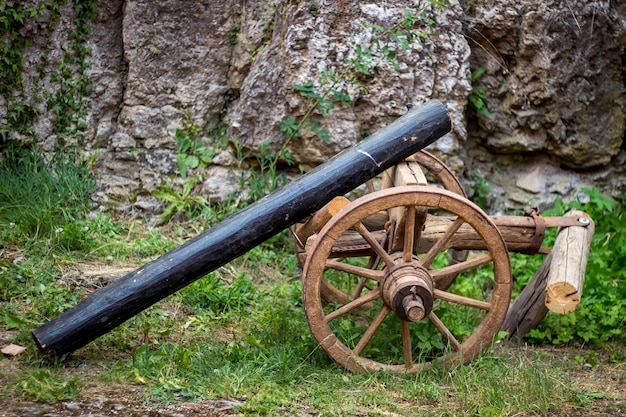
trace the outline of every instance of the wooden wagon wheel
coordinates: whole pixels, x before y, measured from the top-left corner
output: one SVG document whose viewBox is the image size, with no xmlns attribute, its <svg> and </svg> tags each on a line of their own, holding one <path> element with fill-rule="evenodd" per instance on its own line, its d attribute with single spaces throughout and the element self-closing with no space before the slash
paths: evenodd
<svg viewBox="0 0 626 417">
<path fill-rule="evenodd" d="M 461 196 L 467 197 L 465 192 L 460 182 L 456 176 L 443 162 L 433 155 L 425 150 L 421 150 L 402 163 L 410 163 L 415 162 L 433 176 L 440 186 Z M 322 297 L 326 300 L 338 303 L 344 303 L 349 301 L 354 298 L 354 294 L 348 294 L 336 288 L 328 282 L 324 281 L 321 286 L 321 291 Z M 466 250 L 448 249 L 449 258 L 448 263 L 449 266 L 463 262 L 467 259 L 469 252 Z M 437 288 L 445 290 L 450 286 L 458 274 L 453 272 L 446 276 L 442 276 L 437 283 Z M 384 174 L 388 177 L 383 182 L 383 187 L 392 187 L 406 185 L 406 183 L 394 183 L 394 179 L 388 178 L 394 175 L 389 173 L 395 171 L 396 167 Z M 373 182 L 368 181 L 368 189 L 370 193 L 374 192 Z M 370 260 L 370 268 L 375 267 L 376 257 Z M 360 285 L 366 285 L 363 280 Z M 370 303 L 365 306 L 369 307 Z"/>
<path fill-rule="evenodd" d="M 404 186 L 377 191 L 354 201 L 325 225 L 308 253 L 303 272 L 303 303 L 312 334 L 333 359 L 351 371 L 367 371 L 388 370 L 400 372 L 416 372 L 436 362 L 446 366 L 472 360 L 493 340 L 506 315 L 511 293 L 511 269 L 507 248 L 497 228 L 478 206 L 452 192 L 425 186 Z M 404 250 L 390 254 L 385 247 L 384 238 L 375 237 L 361 222 L 374 213 L 405 206 L 407 215 Z M 349 230 L 356 230 L 382 261 L 379 269 L 372 269 L 365 265 L 333 259 L 332 252 L 337 240 Z M 415 222 L 411 220 L 418 210 L 425 210 L 440 217 L 447 214 L 448 226 L 426 239 L 417 246 L 425 253 L 421 256 L 414 254 Z M 463 234 L 474 235 L 472 247 L 476 248 L 476 236 L 481 242 L 484 252 L 471 259 L 452 266 L 437 267 L 437 257 L 453 245 L 462 246 Z M 357 289 L 355 299 L 345 304 L 327 303 L 321 295 L 321 287 L 326 281 L 338 288 L 355 279 L 369 283 Z M 437 278 L 461 271 L 461 276 L 446 290 L 436 288 Z M 477 268 L 491 268 L 479 285 L 464 277 Z M 373 307 L 364 311 L 359 308 L 370 302 Z M 428 220 L 421 235 L 428 233 Z M 469 288 L 474 294 L 462 294 Z"/>
</svg>

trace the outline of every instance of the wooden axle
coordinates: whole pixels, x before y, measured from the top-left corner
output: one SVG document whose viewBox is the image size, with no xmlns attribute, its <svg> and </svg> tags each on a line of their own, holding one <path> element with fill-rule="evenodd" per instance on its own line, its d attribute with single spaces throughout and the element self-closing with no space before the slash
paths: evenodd
<svg viewBox="0 0 626 417">
<path fill-rule="evenodd" d="M 179 247 L 96 292 L 76 306 L 38 328 L 32 334 L 40 350 L 47 354 L 59 356 L 73 351 L 89 343 L 150 306 L 245 253 L 266 240 L 318 210 L 334 198 L 343 195 L 432 143 L 451 129 L 451 122 L 443 105 L 435 100 L 422 106 L 415 107 L 396 121 L 289 184 L 253 204 Z"/>
<path fill-rule="evenodd" d="M 496 216 L 490 217 L 498 228 L 507 245 L 508 250 L 512 252 L 528 253 L 539 252 L 546 253 L 550 250 L 537 245 L 536 235 L 540 229 L 547 227 L 561 227 L 578 226 L 584 228 L 589 224 L 586 219 L 581 223 L 578 219 L 585 217 L 581 215 L 577 217 L 549 217 L 541 218 L 543 225 L 538 227 L 536 218 L 525 216 Z M 417 253 L 425 253 L 439 240 L 453 223 L 456 218 L 449 216 L 435 216 L 429 214 L 417 245 Z M 363 256 L 371 254 L 370 246 L 357 231 L 350 231 L 339 238 L 332 250 L 332 257 Z M 446 249 L 473 250 L 482 250 L 486 249 L 484 240 L 477 234 L 475 230 L 467 225 L 462 225 L 448 242 Z M 385 233 L 383 226 L 386 219 L 385 215 L 381 213 L 373 222 L 368 224 L 368 228 L 374 229 L 373 234 L 379 241 L 383 240 Z M 307 243 L 308 247 L 316 237 L 312 236 Z"/>
</svg>

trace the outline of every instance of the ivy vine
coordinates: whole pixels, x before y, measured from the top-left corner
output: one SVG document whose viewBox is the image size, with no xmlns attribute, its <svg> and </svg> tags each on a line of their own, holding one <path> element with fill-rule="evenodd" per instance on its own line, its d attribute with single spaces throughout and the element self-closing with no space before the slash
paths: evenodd
<svg viewBox="0 0 626 417">
<path fill-rule="evenodd" d="M 65 146 L 69 139 L 75 139 L 77 144 L 81 144 L 83 139 L 79 132 L 85 128 L 86 108 L 86 101 L 91 92 L 91 81 L 87 74 L 90 64 L 91 49 L 86 45 L 91 32 L 89 24 L 93 20 L 100 0 L 73 0 L 72 5 L 73 16 L 69 20 L 71 24 L 63 49 L 63 58 L 53 65 L 49 60 L 52 49 L 52 37 L 67 8 L 62 7 L 67 4 L 68 0 L 56 0 L 34 1 L 27 4 L 15 1 L 0 0 L 0 35 L 3 40 L 0 64 L 0 95 L 3 100 L 0 116 L 0 145 L 15 139 L 34 141 L 40 139 L 32 126 L 42 111 L 50 111 L 55 115 L 52 119 L 54 130 L 58 140 L 57 145 L 61 147 Z M 38 39 L 40 46 L 39 58 L 35 70 L 25 73 L 25 51 L 33 46 L 35 40 L 28 33 L 28 27 L 44 28 L 43 39 Z"/>
</svg>

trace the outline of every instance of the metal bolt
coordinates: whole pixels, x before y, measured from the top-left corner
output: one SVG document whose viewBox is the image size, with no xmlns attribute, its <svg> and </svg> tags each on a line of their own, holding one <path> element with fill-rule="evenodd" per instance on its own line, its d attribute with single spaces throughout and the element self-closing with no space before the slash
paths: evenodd
<svg viewBox="0 0 626 417">
<path fill-rule="evenodd" d="M 578 217 L 578 222 L 584 225 L 588 225 L 590 222 L 590 220 L 589 219 L 584 217 L 580 217 L 579 219 Z"/>
</svg>

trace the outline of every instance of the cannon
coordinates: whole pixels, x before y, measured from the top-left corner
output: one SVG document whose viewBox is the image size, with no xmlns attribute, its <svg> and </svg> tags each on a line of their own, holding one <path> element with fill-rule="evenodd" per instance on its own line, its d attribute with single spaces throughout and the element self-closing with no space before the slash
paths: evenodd
<svg viewBox="0 0 626 417">
<path fill-rule="evenodd" d="M 74 351 L 101 336 L 150 306 L 241 255 L 319 209 L 335 197 L 343 195 L 435 141 L 450 130 L 451 122 L 443 105 L 435 100 L 421 106 L 415 107 L 394 122 L 284 187 L 261 199 L 183 245 L 136 270 L 92 295 L 71 309 L 33 331 L 32 335 L 40 351 L 53 356 L 61 356 Z"/>
<path fill-rule="evenodd" d="M 579 302 L 594 224 L 586 213 L 573 212 L 561 217 L 544 217 L 535 209 L 522 216 L 489 216 L 469 199 L 455 174 L 424 148 L 449 131 L 452 125 L 442 104 L 436 101 L 414 108 L 387 127 L 174 250 L 91 295 L 81 303 L 35 330 L 32 335 L 41 352 L 59 357 L 80 348 L 160 300 L 241 255 L 284 229 L 291 229 L 296 255 L 302 268 L 302 302 L 312 334 L 328 355 L 351 372 L 389 371 L 415 373 L 434 364 L 447 367 L 471 361 L 495 340 L 501 330 L 513 335 L 523 327 L 535 326 L 548 309 L 561 313 L 573 312 Z M 545 262 L 511 307 L 512 279 L 510 252 L 548 254 Z M 548 227 L 559 227 L 553 251 L 542 245 Z M 366 183 L 367 192 L 355 198 L 353 191 Z"/>
</svg>

